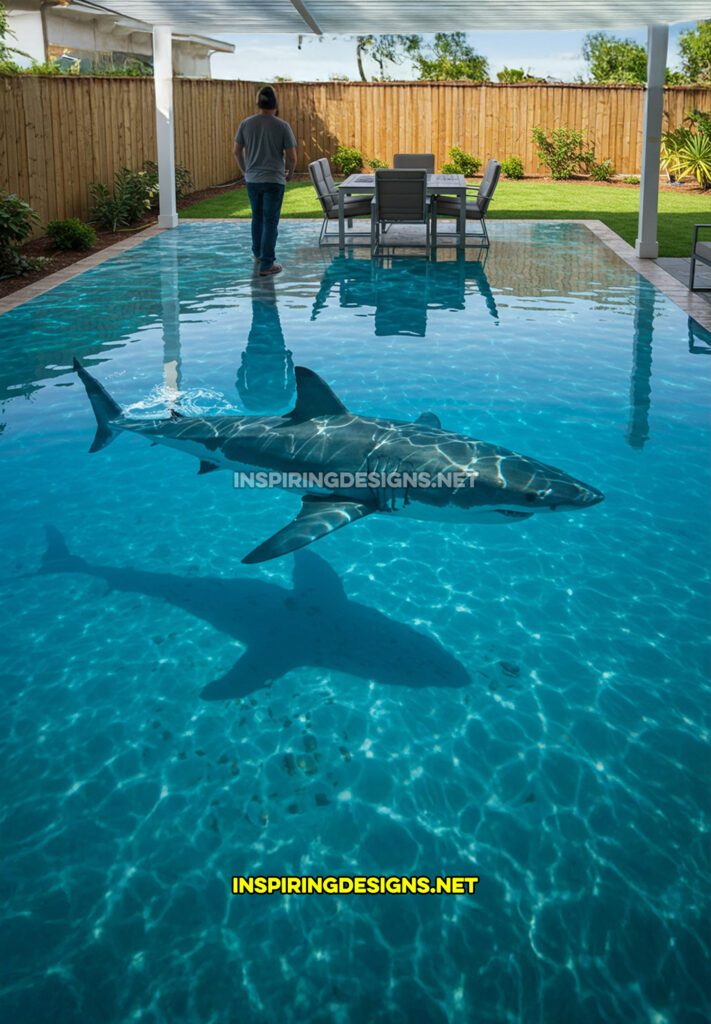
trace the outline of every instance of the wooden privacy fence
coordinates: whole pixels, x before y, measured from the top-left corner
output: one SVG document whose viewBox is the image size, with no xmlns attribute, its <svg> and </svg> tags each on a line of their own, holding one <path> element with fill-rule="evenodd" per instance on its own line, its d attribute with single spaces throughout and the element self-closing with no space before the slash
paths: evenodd
<svg viewBox="0 0 711 1024">
<path fill-rule="evenodd" d="M 644 89 L 632 86 L 441 83 L 327 83 L 283 83 L 278 86 L 280 114 L 290 122 L 298 140 L 299 170 L 318 157 L 332 157 L 339 143 L 360 149 L 366 158 L 376 157 L 391 164 L 395 152 L 434 152 L 438 167 L 448 159 L 448 148 L 455 144 L 483 159 L 519 155 L 528 174 L 540 173 L 530 130 L 539 123 L 546 132 L 561 124 L 585 130 L 599 160 L 610 157 L 618 173 L 640 173 Z M 124 165 L 138 171 L 146 160 L 156 158 L 153 80 L 18 76 L 0 78 L 0 189 L 18 194 L 38 211 L 43 225 L 51 218 L 88 215 L 90 181 L 110 183 L 115 171 Z M 197 189 L 233 180 L 237 175 L 231 144 L 239 121 L 255 111 L 254 100 L 259 83 L 177 79 L 175 85 L 176 160 L 190 169 Z M 673 87 L 665 94 L 666 127 L 677 127 L 691 108 L 710 109 L 711 88 Z"/>
</svg>

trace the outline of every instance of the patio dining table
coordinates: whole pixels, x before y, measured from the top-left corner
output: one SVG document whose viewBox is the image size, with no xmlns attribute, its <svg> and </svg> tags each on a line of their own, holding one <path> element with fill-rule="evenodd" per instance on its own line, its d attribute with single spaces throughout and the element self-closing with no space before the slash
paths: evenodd
<svg viewBox="0 0 711 1024">
<path fill-rule="evenodd" d="M 458 249 L 464 249 L 466 237 L 466 180 L 463 174 L 447 173 L 427 173 L 427 195 L 447 195 L 459 197 L 460 203 L 460 212 L 458 220 Z M 350 175 L 342 182 L 337 185 L 338 193 L 338 203 L 339 249 L 343 250 L 345 246 L 345 197 L 349 195 L 375 195 L 375 173 L 357 173 Z"/>
</svg>

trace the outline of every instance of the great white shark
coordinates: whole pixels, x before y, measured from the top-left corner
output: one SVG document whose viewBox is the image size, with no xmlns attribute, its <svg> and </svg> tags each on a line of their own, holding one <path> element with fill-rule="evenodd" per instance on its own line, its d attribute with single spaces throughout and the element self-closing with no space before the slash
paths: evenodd
<svg viewBox="0 0 711 1024">
<path fill-rule="evenodd" d="M 282 416 L 249 415 L 186 417 L 175 411 L 166 419 L 128 418 L 100 383 L 74 359 L 74 367 L 86 389 L 98 422 L 91 453 L 106 447 L 121 432 L 128 431 L 191 454 L 200 460 L 199 474 L 224 468 L 236 474 L 268 470 L 285 474 L 285 486 L 301 494 L 302 506 L 294 520 L 241 559 L 248 564 L 276 558 L 371 514 L 382 513 L 408 518 L 462 523 L 518 522 L 543 513 L 587 508 L 603 500 L 602 492 L 545 463 L 487 442 L 442 429 L 439 419 L 428 411 L 413 422 L 361 416 L 351 413 L 316 372 L 296 366 L 297 401 L 293 410 Z M 294 476 L 335 474 L 346 480 L 344 487 L 310 489 L 294 481 Z M 373 480 L 405 480 L 404 486 L 370 485 Z M 358 474 L 368 476 L 368 486 L 356 486 Z M 411 484 L 412 480 L 429 480 L 428 485 Z"/>
</svg>

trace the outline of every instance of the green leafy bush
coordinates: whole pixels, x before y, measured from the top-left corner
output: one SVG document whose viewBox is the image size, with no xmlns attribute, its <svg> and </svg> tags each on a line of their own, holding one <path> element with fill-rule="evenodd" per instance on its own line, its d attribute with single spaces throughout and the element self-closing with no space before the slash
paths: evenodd
<svg viewBox="0 0 711 1024">
<path fill-rule="evenodd" d="M 640 185 L 640 178 L 636 176 L 630 175 L 631 176 L 626 176 L 622 179 L 625 183 L 633 185 Z"/>
<path fill-rule="evenodd" d="M 607 182 L 611 180 L 615 173 L 615 169 L 610 159 L 597 163 L 593 163 L 590 167 L 590 173 L 592 180 L 600 182 Z"/>
<path fill-rule="evenodd" d="M 388 168 L 388 162 L 383 161 L 376 157 L 375 157 L 367 161 L 370 168 L 374 171 L 378 169 Z"/>
<path fill-rule="evenodd" d="M 506 178 L 518 180 L 524 178 L 524 169 L 522 161 L 518 156 L 512 156 L 507 159 L 503 160 L 501 165 L 503 174 Z"/>
<path fill-rule="evenodd" d="M 338 170 L 347 175 L 361 171 L 363 164 L 363 155 L 359 150 L 339 145 L 333 158 L 333 163 Z"/>
<path fill-rule="evenodd" d="M 176 196 L 176 200 L 181 200 L 195 189 L 190 170 L 181 165 L 176 165 L 175 170 Z M 156 162 L 152 161 L 144 161 L 144 170 L 148 183 L 154 194 L 151 198 L 151 206 L 155 208 L 158 204 L 158 193 L 159 189 L 158 178 L 158 166 Z"/>
<path fill-rule="evenodd" d="M 442 169 L 443 173 L 458 173 L 462 174 L 466 177 L 473 177 L 479 170 L 482 164 L 481 160 L 471 155 L 466 153 L 460 147 L 454 146 L 449 149 L 449 155 L 451 159 L 451 163 L 444 164 Z"/>
<path fill-rule="evenodd" d="M 683 125 L 674 130 L 662 132 L 661 165 L 671 180 L 680 180 L 687 176 L 694 176 L 703 189 L 711 188 L 711 114 L 695 109 L 687 115 L 686 120 L 691 127 Z"/>
<path fill-rule="evenodd" d="M 46 230 L 47 236 L 52 239 L 56 247 L 63 250 L 88 250 L 95 244 L 97 236 L 93 228 L 89 225 L 84 223 L 77 218 L 69 218 L 62 220 L 53 220 L 48 223 Z"/>
<path fill-rule="evenodd" d="M 155 196 L 155 190 L 145 171 L 134 172 L 124 167 L 115 173 L 112 191 L 104 183 L 90 183 L 89 190 L 94 204 L 89 212 L 92 217 L 96 217 L 103 226 L 115 232 L 120 227 L 126 227 L 138 222 L 151 207 L 151 202 Z"/>
<path fill-rule="evenodd" d="M 34 258 L 23 255 L 19 250 L 19 245 L 28 239 L 35 223 L 39 222 L 39 217 L 29 204 L 14 194 L 0 193 L 0 274 L 18 276 L 41 268 L 47 261 L 42 258 Z"/>
<path fill-rule="evenodd" d="M 594 149 L 583 150 L 584 132 L 564 126 L 553 130 L 549 140 L 540 126 L 536 126 L 532 131 L 532 138 L 538 148 L 538 155 L 542 164 L 548 166 L 554 179 L 562 180 L 571 178 L 576 170 L 588 171 L 594 162 Z"/>
</svg>

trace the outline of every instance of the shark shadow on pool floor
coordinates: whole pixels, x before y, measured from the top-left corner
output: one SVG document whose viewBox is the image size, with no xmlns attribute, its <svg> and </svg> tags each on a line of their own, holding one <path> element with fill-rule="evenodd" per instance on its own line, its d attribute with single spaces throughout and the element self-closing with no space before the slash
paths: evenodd
<svg viewBox="0 0 711 1024">
<path fill-rule="evenodd" d="M 349 599 L 337 574 L 326 561 L 311 551 L 297 551 L 294 556 L 293 589 L 250 578 L 191 577 L 95 564 L 70 552 L 56 527 L 46 526 L 48 545 L 39 574 L 78 573 L 104 580 L 111 590 L 138 593 L 168 601 L 244 644 L 246 651 L 224 676 L 209 683 L 200 693 L 205 700 L 223 700 L 245 697 L 296 668 L 307 667 L 343 672 L 381 684 L 406 686 L 410 688 L 469 686 L 473 680 L 460 662 L 437 641 L 369 606 Z"/>
</svg>

